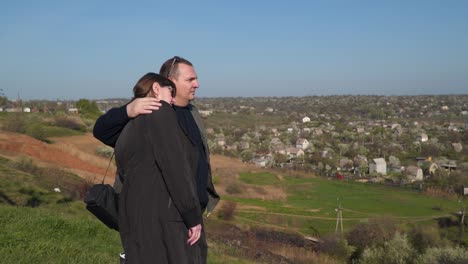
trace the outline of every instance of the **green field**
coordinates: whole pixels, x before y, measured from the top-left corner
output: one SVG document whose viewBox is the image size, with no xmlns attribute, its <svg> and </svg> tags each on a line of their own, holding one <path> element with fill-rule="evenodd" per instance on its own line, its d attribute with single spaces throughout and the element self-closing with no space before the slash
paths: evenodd
<svg viewBox="0 0 468 264">
<path fill-rule="evenodd" d="M 230 197 L 222 197 L 228 200 L 232 200 L 244 205 L 250 205 L 264 208 L 266 210 L 238 210 L 238 216 L 242 219 L 260 223 L 267 223 L 290 229 L 294 229 L 306 235 L 323 235 L 335 231 L 336 221 L 336 209 L 340 204 L 343 211 L 343 222 L 345 231 L 350 229 L 359 222 L 366 222 L 369 218 L 380 217 L 392 217 L 404 224 L 433 222 L 438 217 L 450 217 L 452 213 L 459 211 L 462 204 L 455 200 L 431 197 L 414 190 L 410 190 L 374 184 L 330 180 L 319 178 L 305 178 L 285 177 L 280 182 L 274 174 L 268 173 L 240 173 L 240 180 L 245 183 L 263 186 L 270 180 L 275 186 L 280 186 L 288 195 L 286 201 L 266 201 L 259 199 L 249 199 Z"/>
</svg>

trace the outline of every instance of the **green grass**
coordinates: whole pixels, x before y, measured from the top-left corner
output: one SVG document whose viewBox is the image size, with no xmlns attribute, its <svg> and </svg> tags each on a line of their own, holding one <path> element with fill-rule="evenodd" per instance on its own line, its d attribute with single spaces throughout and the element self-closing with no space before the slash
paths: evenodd
<svg viewBox="0 0 468 264">
<path fill-rule="evenodd" d="M 57 118 L 61 118 L 61 114 L 37 113 L 3 113 L 0 116 L 0 128 L 13 132 L 22 133 L 42 141 L 49 142 L 48 138 L 53 137 L 58 137 L 80 135 L 84 134 L 84 130 L 76 130 L 65 127 L 54 125 Z"/>
<path fill-rule="evenodd" d="M 118 253 L 123 252 L 118 232 L 108 228 L 87 211 L 83 202 L 78 200 L 74 201 L 63 193 L 54 193 L 50 187 L 51 180 L 44 176 L 38 176 L 16 169 L 8 159 L 0 157 L 0 249 L 1 263 L 113 263 L 118 263 Z M 254 262 L 236 256 L 231 247 L 208 240 L 209 246 L 208 263 L 234 263 L 241 264 Z M 73 185 L 76 180 L 74 175 L 66 174 L 61 181 Z M 28 168 L 32 171 L 41 171 L 27 162 L 22 162 L 18 168 Z M 31 201 L 35 201 L 34 208 L 30 207 Z"/>
<path fill-rule="evenodd" d="M 16 207 L 0 205 L 0 245 L 0 254 L 2 258 L 2 263 L 118 263 L 118 252 L 122 251 L 118 233 L 109 229 L 102 224 L 83 215 L 70 215 L 51 208 L 38 208 Z"/>
<path fill-rule="evenodd" d="M 265 210 L 244 209 L 238 210 L 237 215 L 240 221 L 245 220 L 260 223 L 266 223 L 282 228 L 290 228 L 307 235 L 327 234 L 335 231 L 336 221 L 336 209 L 340 203 L 343 210 L 343 223 L 345 231 L 350 229 L 360 222 L 366 222 L 369 218 L 380 217 L 391 217 L 403 224 L 408 224 L 416 222 L 423 223 L 431 223 L 438 217 L 448 217 L 460 209 L 460 204 L 455 200 L 431 197 L 423 194 L 418 191 L 385 186 L 381 185 L 329 180 L 318 178 L 303 178 L 285 177 L 281 182 L 272 174 L 261 175 L 244 173 L 239 178 L 246 183 L 258 185 L 267 185 L 270 178 L 270 185 L 280 186 L 289 195 L 285 201 L 269 201 L 258 199 L 250 199 L 234 197 L 223 197 L 223 199 L 235 201 L 242 205 L 247 205 L 265 208 Z M 435 206 L 441 209 L 436 211 Z"/>
<path fill-rule="evenodd" d="M 55 126 L 48 126 L 44 125 L 43 127 L 45 135 L 47 135 L 48 138 L 53 137 L 62 137 L 69 136 L 82 135 L 85 133 L 84 132 L 67 128 Z"/>
<path fill-rule="evenodd" d="M 240 173 L 239 175 L 239 179 L 244 182 L 248 184 L 261 185 L 274 185 L 280 182 L 275 174 L 269 173 L 251 173 L 245 172 L 247 173 Z"/>
</svg>

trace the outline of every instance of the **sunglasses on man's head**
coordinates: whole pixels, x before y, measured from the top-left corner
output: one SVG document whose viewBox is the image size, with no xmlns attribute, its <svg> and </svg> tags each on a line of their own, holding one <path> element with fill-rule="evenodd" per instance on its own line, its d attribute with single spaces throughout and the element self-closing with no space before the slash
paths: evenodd
<svg viewBox="0 0 468 264">
<path fill-rule="evenodd" d="M 181 59 L 180 57 L 176 56 L 174 56 L 171 63 L 168 73 L 166 78 L 169 78 L 170 77 L 174 66 L 176 62 L 180 61 Z"/>
</svg>

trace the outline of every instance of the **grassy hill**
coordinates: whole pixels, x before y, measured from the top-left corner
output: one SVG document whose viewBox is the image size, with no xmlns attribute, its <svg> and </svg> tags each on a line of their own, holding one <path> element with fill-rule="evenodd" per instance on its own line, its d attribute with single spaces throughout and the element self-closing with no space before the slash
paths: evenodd
<svg viewBox="0 0 468 264">
<path fill-rule="evenodd" d="M 447 218 L 453 225 L 439 229 L 442 236 L 456 242 L 458 235 L 457 219 L 452 213 L 459 211 L 461 204 L 457 200 L 432 197 L 418 191 L 378 185 L 324 179 L 280 171 L 258 169 L 235 160 L 213 156 L 213 163 L 216 185 L 222 196 L 223 200 L 213 215 L 205 219 L 209 247 L 209 263 L 344 263 L 336 258 L 317 253 L 316 245 L 305 237 L 323 238 L 335 231 L 336 219 L 336 208 L 339 204 L 343 209 L 343 221 L 345 232 L 352 230 L 357 225 L 377 217 L 393 218 L 406 229 L 416 225 L 434 225 Z M 0 157 L 0 252 L 3 263 L 86 263 L 116 263 L 121 247 L 118 233 L 105 227 L 87 211 L 81 199 L 89 183 L 72 173 L 49 167 L 42 168 L 27 158 L 14 161 Z M 61 190 L 60 194 L 53 191 L 58 185 Z M 88 146 L 87 140 L 81 143 Z"/>
<path fill-rule="evenodd" d="M 0 157 L 0 231 L 0 254 L 2 258 L 1 263 L 116 263 L 118 259 L 118 254 L 122 249 L 118 232 L 109 229 L 97 220 L 85 208 L 85 204 L 81 201 L 76 199 L 75 194 L 67 191 L 59 193 L 53 192 L 51 180 L 56 175 L 34 175 L 20 170 L 28 167 Z M 223 247 L 212 246 L 209 258 L 211 263 L 251 263 L 223 253 Z M 64 171 L 62 177 L 69 179 L 61 184 L 65 190 L 72 186 L 78 187 L 86 182 Z M 39 172 L 40 168 L 36 167 L 34 171 Z"/>
</svg>

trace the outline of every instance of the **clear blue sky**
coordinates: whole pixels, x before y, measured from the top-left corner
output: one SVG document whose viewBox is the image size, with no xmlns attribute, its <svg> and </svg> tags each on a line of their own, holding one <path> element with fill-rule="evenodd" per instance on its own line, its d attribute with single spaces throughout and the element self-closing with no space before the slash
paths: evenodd
<svg viewBox="0 0 468 264">
<path fill-rule="evenodd" d="M 436 94 L 468 94 L 468 0 L 416 1 L 351 1 L 345 0 L 311 1 L 222 1 L 218 0 L 182 1 L 61 1 L 17 1 L 3 1 L 0 5 L 0 87 L 5 95 L 13 99 L 19 95 L 22 99 L 93 99 L 113 97 L 131 97 L 131 89 L 140 76 L 151 71 L 158 72 L 162 62 L 176 54 L 193 61 L 199 77 L 200 87 L 196 96 L 207 97 L 234 96 L 288 96 L 354 94 L 399 95 Z"/>
</svg>

